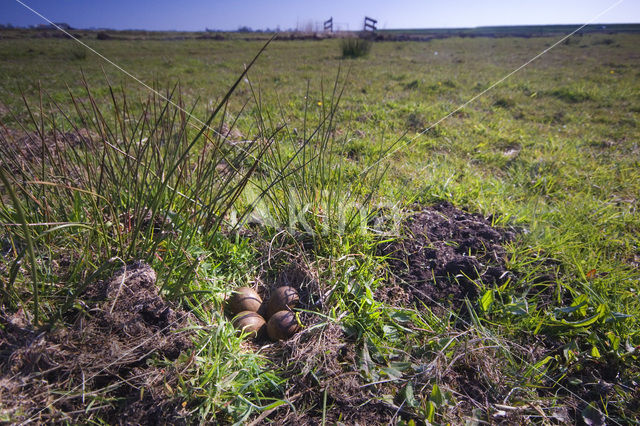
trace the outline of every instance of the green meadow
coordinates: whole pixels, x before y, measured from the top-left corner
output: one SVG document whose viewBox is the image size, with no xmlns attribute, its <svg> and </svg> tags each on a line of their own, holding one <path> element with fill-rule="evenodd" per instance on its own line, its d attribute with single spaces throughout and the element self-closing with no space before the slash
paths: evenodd
<svg viewBox="0 0 640 426">
<path fill-rule="evenodd" d="M 435 424 L 636 424 L 640 419 L 640 211 L 640 35 L 588 33 L 565 40 L 503 81 L 499 81 L 557 42 L 561 37 L 452 37 L 423 41 L 374 41 L 365 57 L 343 58 L 341 39 L 268 41 L 268 35 L 199 40 L 191 34 L 133 40 L 128 32 L 104 41 L 85 31 L 80 39 L 104 58 L 67 38 L 30 38 L 15 30 L 0 33 L 0 164 L 2 168 L 0 219 L 0 357 L 7 385 L 0 384 L 0 421 L 121 422 L 156 416 L 166 423 Z M 66 341 L 58 336 L 96 318 L 97 306 L 110 318 L 121 295 L 101 306 L 90 289 L 138 259 L 155 269 L 157 294 L 175 311 L 188 315 L 172 333 L 184 337 L 184 349 L 175 354 L 154 348 L 115 372 L 107 364 L 80 373 L 67 365 L 83 339 L 73 330 Z M 493 281 L 468 272 L 439 275 L 437 286 L 472 289 L 445 297 L 413 298 L 415 287 L 435 285 L 437 280 L 413 282 L 395 268 L 400 257 L 410 269 L 413 253 L 397 253 L 384 248 L 420 237 L 407 232 L 412 217 L 444 202 L 505 234 L 493 261 L 506 271 Z M 249 286 L 266 298 L 280 284 L 298 289 L 302 303 L 293 310 L 302 329 L 289 340 L 273 342 L 236 333 L 224 301 L 235 288 Z M 436 250 L 462 242 L 428 237 L 423 250 Z M 41 332 L 49 335 L 37 346 L 32 339 Z"/>
</svg>

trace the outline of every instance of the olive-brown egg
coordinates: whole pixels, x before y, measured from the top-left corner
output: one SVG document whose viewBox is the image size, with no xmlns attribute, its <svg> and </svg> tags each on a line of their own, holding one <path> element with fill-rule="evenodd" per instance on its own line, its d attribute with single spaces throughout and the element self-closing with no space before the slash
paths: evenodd
<svg viewBox="0 0 640 426">
<path fill-rule="evenodd" d="M 297 332 L 300 328 L 294 312 L 283 310 L 277 312 L 272 315 L 267 324 L 267 332 L 270 339 L 274 341 L 287 339 Z"/>
<path fill-rule="evenodd" d="M 278 311 L 287 310 L 298 305 L 299 301 L 299 296 L 297 291 L 293 287 L 287 286 L 283 286 L 275 289 L 270 297 L 267 310 L 267 318 L 269 318 Z"/>
<path fill-rule="evenodd" d="M 265 326 L 265 322 L 264 318 L 255 312 L 251 311 L 243 311 L 234 317 L 233 322 L 234 326 L 241 332 L 248 333 L 248 336 L 253 337 L 257 337 L 263 333 Z"/>
<path fill-rule="evenodd" d="M 244 311 L 248 311 L 257 312 L 262 304 L 262 300 L 256 291 L 248 287 L 240 287 L 233 292 L 229 298 L 227 303 L 229 311 L 234 315 Z"/>
</svg>

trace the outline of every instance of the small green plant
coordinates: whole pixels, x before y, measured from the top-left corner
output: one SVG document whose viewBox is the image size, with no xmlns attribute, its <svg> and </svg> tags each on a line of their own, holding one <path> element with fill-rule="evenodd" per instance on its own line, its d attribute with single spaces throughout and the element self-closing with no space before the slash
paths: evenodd
<svg viewBox="0 0 640 426">
<path fill-rule="evenodd" d="M 369 40 L 361 38 L 344 38 L 341 42 L 341 46 L 342 54 L 343 58 L 357 58 L 367 56 L 371 50 L 372 42 Z"/>
</svg>

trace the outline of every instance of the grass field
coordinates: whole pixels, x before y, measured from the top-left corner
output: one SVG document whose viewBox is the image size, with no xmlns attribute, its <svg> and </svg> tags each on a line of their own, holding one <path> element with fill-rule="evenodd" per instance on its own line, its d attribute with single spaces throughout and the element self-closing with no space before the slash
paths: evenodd
<svg viewBox="0 0 640 426">
<path fill-rule="evenodd" d="M 384 423 L 635 424 L 640 420 L 640 212 L 640 57 L 635 34 L 587 34 L 569 39 L 457 112 L 461 105 L 556 42 L 559 38 L 445 38 L 422 42 L 376 42 L 366 57 L 343 60 L 339 40 L 272 41 L 252 65 L 265 40 L 81 40 L 171 100 L 171 104 L 70 39 L 0 38 L 1 239 L 0 420 L 5 421 L 137 422 L 155 416 L 170 422 L 266 423 L 270 422 L 372 424 Z M 231 289 L 250 285 L 265 298 L 279 285 L 296 286 L 302 298 L 296 315 L 304 328 L 290 340 L 273 343 L 237 336 L 223 304 Z M 152 331 L 130 331 L 131 315 L 143 302 L 120 308 L 117 299 L 100 302 L 93 283 L 105 283 L 110 298 L 113 272 L 140 258 L 154 268 L 162 301 L 145 293 L 139 300 L 154 300 Z M 120 347 L 84 363 L 76 358 L 99 340 L 106 324 Z M 125 334 L 152 341 L 163 328 L 174 331 L 140 355 Z M 453 252 L 470 268 L 435 265 Z M 107 363 L 123 358 L 117 370 Z"/>
</svg>

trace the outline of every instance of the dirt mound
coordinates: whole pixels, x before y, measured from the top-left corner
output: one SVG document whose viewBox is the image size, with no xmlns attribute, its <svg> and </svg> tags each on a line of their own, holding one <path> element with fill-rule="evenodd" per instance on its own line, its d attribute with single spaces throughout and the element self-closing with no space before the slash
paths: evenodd
<svg viewBox="0 0 640 426">
<path fill-rule="evenodd" d="M 162 369 L 153 365 L 150 357 L 157 356 L 173 360 L 192 345 L 189 336 L 182 330 L 188 323 L 188 314 L 173 308 L 158 295 L 155 283 L 156 275 L 152 268 L 143 262 L 136 262 L 121 269 L 109 280 L 95 283 L 87 289 L 75 312 L 69 314 L 73 324 L 69 327 L 46 330 L 35 330 L 22 311 L 11 315 L 0 312 L 0 395 L 1 417 L 13 421 L 28 421 L 45 422 L 56 421 L 89 422 L 96 419 L 113 423 L 134 423 L 138 424 L 179 423 L 184 421 L 180 412 L 181 402 L 169 394 L 177 377 L 174 367 Z"/>
<path fill-rule="evenodd" d="M 503 244 L 516 236 L 513 232 L 492 227 L 490 221 L 483 216 L 462 211 L 447 203 L 442 203 L 434 206 L 424 208 L 408 217 L 402 227 L 402 234 L 399 239 L 381 247 L 381 252 L 389 257 L 388 262 L 392 272 L 398 282 L 380 290 L 378 296 L 385 301 L 395 303 L 402 303 L 410 300 L 427 305 L 436 312 L 441 312 L 450 305 L 460 307 L 460 303 L 466 298 L 473 300 L 478 296 L 477 285 L 473 282 L 480 280 L 486 285 L 505 282 L 511 273 L 505 268 L 505 251 Z M 397 292 L 399 286 L 405 292 Z"/>
<path fill-rule="evenodd" d="M 2 159 L 0 163 L 15 172 L 35 163 L 44 158 L 48 161 L 52 158 L 56 158 L 62 150 L 81 148 L 91 149 L 95 148 L 100 138 L 96 133 L 88 129 L 81 128 L 74 132 L 51 131 L 41 136 L 38 133 L 12 129 L 0 125 L 0 152 Z"/>
</svg>

